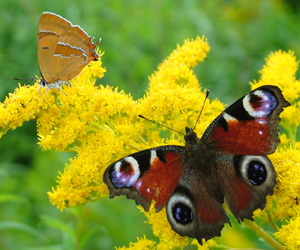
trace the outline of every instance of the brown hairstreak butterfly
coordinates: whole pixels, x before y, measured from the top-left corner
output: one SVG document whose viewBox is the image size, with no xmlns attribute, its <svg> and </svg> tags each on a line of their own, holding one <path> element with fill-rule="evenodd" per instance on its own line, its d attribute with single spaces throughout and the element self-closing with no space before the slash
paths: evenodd
<svg viewBox="0 0 300 250">
<path fill-rule="evenodd" d="M 101 38 L 95 43 L 91 42 L 91 37 L 82 29 L 78 26 L 73 24 L 64 18 L 54 13 L 47 12 L 43 12 L 40 18 L 38 29 L 38 58 L 39 66 L 42 77 L 40 84 L 42 87 L 46 87 L 46 89 L 55 88 L 59 89 L 62 84 L 69 81 L 78 75 L 84 67 L 92 61 L 98 61 L 98 55 L 95 50 L 96 46 L 100 43 Z"/>
</svg>

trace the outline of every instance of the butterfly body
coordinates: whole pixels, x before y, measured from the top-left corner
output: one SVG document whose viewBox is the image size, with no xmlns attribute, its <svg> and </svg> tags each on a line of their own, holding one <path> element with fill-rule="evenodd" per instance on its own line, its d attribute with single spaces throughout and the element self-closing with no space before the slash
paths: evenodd
<svg viewBox="0 0 300 250">
<path fill-rule="evenodd" d="M 87 33 L 78 26 L 73 24 L 64 18 L 54 13 L 48 12 L 43 12 L 40 19 L 38 29 L 38 58 L 40 70 L 42 78 L 40 85 L 48 89 L 53 88 L 58 88 L 64 83 L 69 81 L 78 75 L 84 67 L 92 61 L 98 60 L 98 56 L 95 50 L 100 41 L 93 43 Z"/>
<path fill-rule="evenodd" d="M 110 191 L 110 196 L 125 195 L 144 207 L 147 212 L 153 200 L 157 212 L 166 207 L 167 218 L 173 230 L 180 234 L 196 238 L 201 243 L 203 238 L 207 240 L 215 236 L 219 236 L 225 223 L 230 223 L 222 204 L 226 201 L 231 211 L 238 221 L 246 219 L 252 220 L 254 210 L 264 208 L 267 195 L 271 195 L 276 182 L 276 174 L 272 164 L 266 155 L 274 152 L 279 144 L 278 131 L 279 115 L 283 108 L 289 105 L 282 95 L 280 89 L 274 86 L 263 86 L 251 92 L 237 101 L 217 117 L 208 127 L 200 139 L 192 129 L 186 126 L 185 146 L 171 145 L 153 148 L 136 153 L 119 160 L 109 166 L 104 173 L 104 180 Z"/>
</svg>

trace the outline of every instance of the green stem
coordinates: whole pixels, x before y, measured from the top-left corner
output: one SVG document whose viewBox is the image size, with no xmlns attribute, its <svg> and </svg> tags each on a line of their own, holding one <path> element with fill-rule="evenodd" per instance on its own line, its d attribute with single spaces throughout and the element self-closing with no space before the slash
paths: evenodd
<svg viewBox="0 0 300 250">
<path fill-rule="evenodd" d="M 274 229 L 277 233 L 279 231 L 279 227 L 276 225 L 270 212 L 266 211 L 268 212 L 265 212 L 266 215 L 268 220 L 273 228 L 274 228 Z"/>
<path fill-rule="evenodd" d="M 245 219 L 244 223 L 260 236 L 262 238 L 271 246 L 275 249 L 278 250 L 284 250 L 284 246 L 282 245 L 267 233 L 260 227 L 254 222 L 246 220 Z"/>
<path fill-rule="evenodd" d="M 296 142 L 297 126 L 290 126 L 287 128 L 286 129 L 288 136 L 289 140 L 290 139 L 293 146 L 294 146 Z"/>
</svg>

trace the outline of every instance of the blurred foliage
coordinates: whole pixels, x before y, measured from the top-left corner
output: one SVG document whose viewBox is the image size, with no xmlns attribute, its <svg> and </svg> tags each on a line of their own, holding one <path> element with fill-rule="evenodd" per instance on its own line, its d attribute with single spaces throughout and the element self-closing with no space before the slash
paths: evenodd
<svg viewBox="0 0 300 250">
<path fill-rule="evenodd" d="M 226 103 L 230 103 L 250 90 L 248 83 L 258 77 L 258 72 L 264 63 L 264 58 L 272 51 L 281 50 L 293 50 L 298 58 L 300 54 L 299 0 L 257 0 L 215 1 L 193 0 L 184 1 L 178 0 L 153 1 L 123 0 L 108 1 L 80 0 L 41 1 L 37 0 L 0 0 L 0 82 L 0 97 L 2 102 L 9 92 L 13 92 L 18 83 L 10 77 L 33 77 L 39 74 L 37 59 L 37 25 L 42 11 L 50 11 L 62 15 L 74 24 L 78 24 L 96 39 L 103 38 L 99 48 L 104 51 L 103 64 L 107 70 L 104 78 L 97 84 L 116 86 L 137 98 L 143 95 L 148 84 L 148 78 L 162 61 L 175 48 L 177 43 L 182 43 L 184 39 L 204 35 L 208 38 L 211 48 L 208 58 L 196 68 L 196 73 L 203 87 L 211 89 L 211 98 L 218 98 Z M 145 234 L 151 235 L 150 229 L 143 222 L 144 218 L 137 210 L 133 201 L 129 201 L 122 198 L 111 201 L 106 199 L 74 209 L 68 209 L 62 213 L 50 205 L 46 193 L 54 185 L 58 171 L 62 171 L 70 156 L 68 153 L 43 152 L 38 148 L 35 124 L 30 121 L 22 127 L 10 132 L 1 139 L 0 146 L 0 205 L 0 249 L 111 249 L 115 246 L 126 245 Z M 22 84 L 31 84 L 27 79 Z"/>
</svg>

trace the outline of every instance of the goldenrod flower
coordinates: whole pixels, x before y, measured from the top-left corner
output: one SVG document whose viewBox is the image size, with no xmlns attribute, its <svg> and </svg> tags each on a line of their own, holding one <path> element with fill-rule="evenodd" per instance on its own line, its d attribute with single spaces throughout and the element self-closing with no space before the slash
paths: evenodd
<svg viewBox="0 0 300 250">
<path fill-rule="evenodd" d="M 37 93 L 40 85 L 28 86 L 19 86 L 0 106 L 0 138 L 10 129 L 14 129 L 29 120 L 37 120 L 39 143 L 43 150 L 54 149 L 61 151 L 74 151 L 76 155 L 65 168 L 58 178 L 58 185 L 48 193 L 51 203 L 61 210 L 108 196 L 108 190 L 102 180 L 103 172 L 114 161 L 139 150 L 166 144 L 184 145 L 183 137 L 164 128 L 148 123 L 136 116 L 141 114 L 183 133 L 185 126 L 193 126 L 203 103 L 205 95 L 193 71 L 194 67 L 205 58 L 209 50 L 209 46 L 205 38 L 198 37 L 194 40 L 186 40 L 183 45 L 177 47 L 171 55 L 159 65 L 158 69 L 150 78 L 150 84 L 144 97 L 135 101 L 131 96 L 110 87 L 95 86 L 95 79 L 103 77 L 105 70 L 101 64 L 101 60 L 89 64 L 78 77 L 72 80 L 70 85 L 64 85 L 61 91 L 53 89 L 48 91 L 45 100 L 44 89 Z M 261 78 L 251 84 L 254 89 L 261 85 L 270 84 L 279 86 L 292 106 L 284 110 L 281 123 L 285 133 L 281 135 L 285 147 L 281 147 L 270 157 L 277 172 L 277 183 L 273 196 L 269 197 L 264 212 L 255 211 L 255 215 L 260 218 L 262 222 L 271 224 L 277 232 L 275 236 L 289 249 L 300 248 L 300 243 L 288 236 L 289 229 L 296 235 L 300 235 L 299 222 L 299 181 L 300 143 L 296 141 L 296 134 L 300 121 L 299 106 L 300 86 L 299 81 L 295 79 L 298 64 L 293 53 L 278 51 L 270 55 L 261 73 Z M 149 212 L 143 212 L 152 226 L 153 234 L 159 238 L 157 242 L 149 240 L 144 237 L 120 249 L 170 249 L 190 245 L 197 245 L 198 249 L 212 249 L 216 244 L 216 240 L 203 241 L 203 246 L 194 240 L 176 234 L 171 228 L 164 209 L 157 214 L 152 205 Z M 224 105 L 218 100 L 208 100 L 196 130 L 200 138 L 206 128 L 217 115 L 224 110 Z M 267 239 L 266 233 L 255 224 L 246 223 L 249 227 L 253 229 L 271 245 L 279 249 L 283 246 L 270 236 L 272 240 Z M 276 224 L 276 220 L 288 220 L 288 224 L 280 229 Z"/>
<path fill-rule="evenodd" d="M 292 250 L 300 249 L 300 240 L 299 236 L 300 226 L 300 219 L 299 215 L 293 219 L 291 219 L 287 225 L 283 225 L 281 229 L 277 232 L 274 234 L 277 239 L 284 243 L 285 247 L 285 249 Z"/>
<path fill-rule="evenodd" d="M 146 239 L 145 236 L 142 238 L 138 238 L 138 239 L 137 243 L 133 243 L 131 242 L 129 247 L 124 247 L 116 248 L 116 250 L 151 250 L 155 249 L 155 242 L 151 240 Z"/>
</svg>

